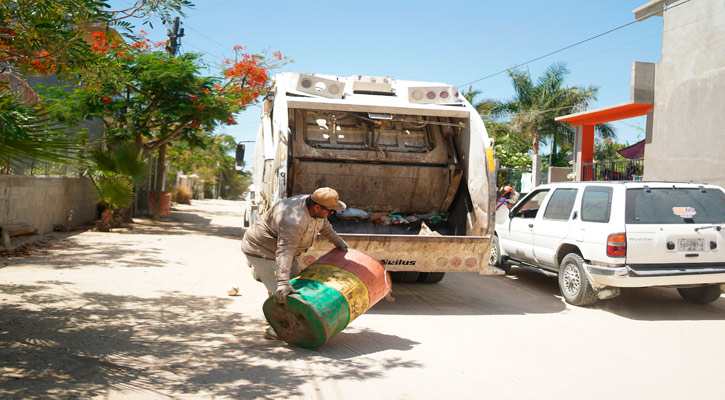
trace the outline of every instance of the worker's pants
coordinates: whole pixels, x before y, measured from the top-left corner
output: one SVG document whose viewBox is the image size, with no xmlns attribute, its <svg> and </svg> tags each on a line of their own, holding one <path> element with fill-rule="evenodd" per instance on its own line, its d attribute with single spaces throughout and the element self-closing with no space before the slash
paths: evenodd
<svg viewBox="0 0 725 400">
<path fill-rule="evenodd" d="M 272 295 L 275 293 L 277 286 L 277 279 L 275 271 L 276 261 L 259 257 L 249 256 L 251 255 L 245 255 L 249 264 L 256 272 L 260 279 L 267 289 L 269 294 Z M 290 279 L 300 273 L 300 269 L 297 257 L 294 257 L 292 263 L 290 274 Z"/>
</svg>

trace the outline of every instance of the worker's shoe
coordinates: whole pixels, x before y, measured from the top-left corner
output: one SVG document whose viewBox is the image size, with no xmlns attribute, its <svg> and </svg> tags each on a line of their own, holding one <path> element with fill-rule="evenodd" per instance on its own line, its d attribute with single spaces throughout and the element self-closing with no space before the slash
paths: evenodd
<svg viewBox="0 0 725 400">
<path fill-rule="evenodd" d="M 265 339 L 270 340 L 281 340 L 272 327 L 267 327 L 263 335 Z"/>
</svg>

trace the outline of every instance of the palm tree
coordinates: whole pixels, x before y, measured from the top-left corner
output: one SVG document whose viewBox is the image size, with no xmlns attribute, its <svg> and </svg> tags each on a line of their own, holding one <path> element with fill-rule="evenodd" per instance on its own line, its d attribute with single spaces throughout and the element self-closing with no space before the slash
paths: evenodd
<svg viewBox="0 0 725 400">
<path fill-rule="evenodd" d="M 146 174 L 147 169 L 140 152 L 133 143 L 126 143 L 109 150 L 95 149 L 91 152 L 89 170 L 93 171 L 89 175 L 97 191 L 100 202 L 105 208 L 96 226 L 99 231 L 109 231 L 111 228 L 121 226 L 121 211 L 129 207 L 133 199 L 133 193 L 134 183 L 138 183 Z"/>
<path fill-rule="evenodd" d="M 525 139 L 532 142 L 532 171 L 534 175 L 534 184 L 538 184 L 540 177 L 539 145 L 541 140 L 551 140 L 553 149 L 557 148 L 557 142 L 571 144 L 574 133 L 567 123 L 555 121 L 555 117 L 569 113 L 577 107 L 585 106 L 591 101 L 596 100 L 597 87 L 592 86 L 586 87 L 577 86 L 571 87 L 565 87 L 564 78 L 570 72 L 564 63 L 553 63 L 537 81 L 533 82 L 528 71 L 524 72 L 516 70 L 509 71 L 515 93 L 514 97 L 506 101 L 496 103 L 493 111 L 495 115 L 509 119 L 514 129 Z M 599 131 L 607 135 L 613 136 L 614 132 L 611 126 L 603 126 L 598 125 Z"/>
<path fill-rule="evenodd" d="M 462 96 L 476 109 L 478 113 L 484 120 L 488 135 L 496 140 L 502 135 L 507 135 L 511 130 L 510 123 L 503 121 L 499 121 L 496 117 L 496 110 L 499 103 L 493 99 L 475 100 L 482 92 L 469 86 L 468 91 L 462 91 Z"/>
<path fill-rule="evenodd" d="M 68 133 L 65 126 L 59 124 L 52 119 L 47 112 L 37 107 L 32 107 L 21 104 L 18 99 L 18 95 L 14 93 L 0 90 L 0 173 L 11 173 L 14 168 L 37 160 L 69 164 L 77 164 L 76 156 L 82 148 L 82 141 L 80 137 Z"/>
</svg>

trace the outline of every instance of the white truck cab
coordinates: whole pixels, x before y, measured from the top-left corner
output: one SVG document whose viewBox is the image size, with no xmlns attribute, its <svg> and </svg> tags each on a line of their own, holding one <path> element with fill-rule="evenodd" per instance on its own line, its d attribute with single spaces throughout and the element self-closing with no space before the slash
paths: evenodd
<svg viewBox="0 0 725 400">
<path fill-rule="evenodd" d="M 725 277 L 725 192 L 719 186 L 691 183 L 655 182 L 563 182 L 539 186 L 510 209 L 503 207 L 497 211 L 494 247 L 491 254 L 491 263 L 509 272 L 512 264 L 558 277 L 560 289 L 567 302 L 576 305 L 587 305 L 596 301 L 617 296 L 621 287 L 673 286 L 687 300 L 700 303 L 712 302 L 719 298 Z"/>
</svg>

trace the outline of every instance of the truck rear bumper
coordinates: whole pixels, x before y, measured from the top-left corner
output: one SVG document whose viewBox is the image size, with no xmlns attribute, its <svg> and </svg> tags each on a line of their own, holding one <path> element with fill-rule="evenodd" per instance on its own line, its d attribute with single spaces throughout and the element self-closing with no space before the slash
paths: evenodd
<svg viewBox="0 0 725 400">
<path fill-rule="evenodd" d="M 669 286 L 707 284 L 720 284 L 725 283 L 725 265 L 699 267 L 641 268 L 636 268 L 627 265 L 616 267 L 611 267 L 585 264 L 586 271 L 593 285 L 599 287 L 607 286 L 618 287 L 634 287 Z"/>
<path fill-rule="evenodd" d="M 388 271 L 447 272 L 476 272 L 482 275 L 505 275 L 504 271 L 488 264 L 490 248 L 493 240 L 490 236 L 429 236 L 407 235 L 365 234 L 354 234 L 340 233 L 339 235 L 350 247 L 366 253 L 382 263 Z M 305 267 L 330 250 L 334 245 L 321 235 L 300 259 Z"/>
</svg>

